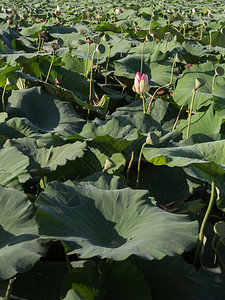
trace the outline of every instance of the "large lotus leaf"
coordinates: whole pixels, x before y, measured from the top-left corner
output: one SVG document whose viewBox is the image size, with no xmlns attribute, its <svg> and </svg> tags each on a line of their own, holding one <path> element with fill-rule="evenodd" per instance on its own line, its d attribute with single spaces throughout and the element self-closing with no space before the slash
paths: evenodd
<svg viewBox="0 0 225 300">
<path fill-rule="evenodd" d="M 63 57 L 62 61 L 64 62 L 64 67 L 69 70 L 86 76 L 89 72 L 90 67 L 91 63 L 92 62 L 88 59 L 86 64 L 86 60 L 75 55 L 71 55 L 71 51 L 68 51 Z M 86 65 L 86 69 L 85 68 Z"/>
<path fill-rule="evenodd" d="M 65 262 L 45 261 L 38 261 L 30 271 L 23 274 L 18 274 L 15 281 L 13 282 L 12 297 L 13 298 L 25 299 L 40 300 L 60 299 L 60 286 L 62 281 L 67 274 L 68 270 L 67 271 L 67 266 Z"/>
<path fill-rule="evenodd" d="M 177 215 L 168 213 L 154 206 L 148 201 L 148 191 L 134 190 L 128 188 L 116 190 L 102 190 L 90 185 L 86 186 L 68 181 L 65 183 L 50 183 L 45 191 L 39 197 L 36 203 L 38 208 L 36 218 L 41 236 L 61 240 L 68 254 L 76 254 L 83 258 L 98 256 L 102 258 L 110 258 L 114 260 L 123 260 L 133 254 L 148 259 L 161 259 L 166 255 L 172 256 L 179 254 L 192 248 L 197 240 L 198 230 L 197 222 L 190 222 L 186 216 L 182 215 Z"/>
<path fill-rule="evenodd" d="M 41 135 L 36 128 L 32 125 L 28 119 L 24 118 L 15 117 L 10 119 L 5 122 L 0 124 L 0 134 L 10 139 L 15 138 L 20 138 L 25 137 L 36 138 L 40 136 Z"/>
<path fill-rule="evenodd" d="M 36 208 L 29 202 L 25 194 L 11 188 L 7 188 L 0 186 L 0 203 L 1 207 L 0 216 L 0 229 L 1 233 L 0 244 L 0 279 L 6 279 L 11 277 L 18 273 L 22 273 L 29 270 L 41 256 L 45 254 L 45 250 L 38 236 L 34 216 Z"/>
<path fill-rule="evenodd" d="M 215 51 L 211 50 L 211 51 L 206 47 L 199 44 L 196 44 L 188 42 L 184 42 L 182 45 L 186 53 L 182 53 L 183 57 L 187 63 L 197 63 L 205 61 L 208 58 L 214 58 L 215 61 L 215 55 L 216 57 Z"/>
<path fill-rule="evenodd" d="M 213 83 L 213 77 L 215 73 L 215 70 L 218 65 L 216 65 L 211 62 L 207 62 L 200 65 L 195 65 L 189 69 L 185 70 L 182 77 L 178 82 L 178 84 L 173 94 L 174 101 L 180 106 L 182 105 L 187 106 L 190 108 L 193 91 L 195 87 L 195 80 L 198 79 L 202 80 L 205 83 L 196 90 L 193 105 L 193 109 L 198 109 L 203 106 L 207 106 L 211 104 L 213 97 L 212 85 Z M 225 80 L 222 76 L 218 76 L 215 80 L 216 84 L 225 85 Z M 224 99 L 224 92 L 222 91 L 219 96 Z M 222 67 L 225 65 L 221 64 L 218 66 Z"/>
<path fill-rule="evenodd" d="M 81 45 L 80 45 L 76 48 L 78 49 L 74 49 L 71 51 L 71 55 L 74 56 L 74 55 L 86 60 L 87 56 L 91 61 L 94 52 L 96 49 L 96 44 L 94 43 L 90 44 L 90 48 L 88 43 L 85 44 Z M 105 48 L 105 52 L 103 53 L 99 53 L 99 54 L 95 52 L 94 59 L 94 67 L 97 63 L 97 60 L 99 65 L 105 62 L 107 58 L 108 54 L 107 52 L 108 45 L 106 42 L 102 41 L 101 44 L 103 44 Z"/>
<path fill-rule="evenodd" d="M 88 185 L 92 185 L 100 189 L 108 190 L 112 189 L 112 190 L 116 189 L 125 188 L 126 186 L 127 185 L 123 184 L 121 178 L 118 176 L 113 175 L 106 172 L 98 172 L 85 178 L 78 182 L 81 184 Z"/>
<path fill-rule="evenodd" d="M 33 37 L 37 37 L 38 32 L 41 32 L 43 30 L 44 26 L 44 24 L 42 23 L 36 23 L 31 26 L 29 27 L 22 27 L 21 34 L 25 36 Z"/>
<path fill-rule="evenodd" d="M 68 160 L 74 160 L 78 157 L 82 157 L 84 153 L 84 150 L 86 146 L 85 142 L 82 143 L 78 141 L 74 143 L 70 144 L 66 144 L 61 146 L 55 147 L 51 146 L 50 148 L 39 148 L 35 139 L 20 138 L 22 139 L 9 140 L 5 143 L 4 147 L 8 147 L 15 146 L 19 150 L 25 155 L 29 157 L 30 163 L 30 168 L 43 168 L 52 171 L 56 170 L 57 166 L 65 165 Z"/>
<path fill-rule="evenodd" d="M 219 133 L 220 131 L 222 121 L 222 117 L 223 116 L 219 117 L 217 112 L 214 111 L 214 105 L 210 105 L 210 107 L 205 111 L 200 111 L 191 117 L 190 127 L 189 136 L 200 133 L 205 134 Z M 176 128 L 183 132 L 183 136 L 186 137 L 187 135 L 188 120 L 181 120 L 179 124 Z"/>
<path fill-rule="evenodd" d="M 66 300 L 87 299 L 91 300 L 104 299 L 112 300 L 117 299 L 127 299 L 134 300 L 138 299 L 143 300 L 152 300 L 151 292 L 147 283 L 142 273 L 135 265 L 130 262 L 116 262 L 112 261 L 108 263 L 103 261 L 96 267 L 77 268 L 73 269 L 71 273 L 67 275 L 62 285 L 61 292 L 62 299 Z M 71 293 L 71 287 L 74 293 Z"/>
<path fill-rule="evenodd" d="M 25 117 L 30 120 L 32 124 L 43 132 L 58 132 L 62 133 L 64 132 L 79 133 L 81 129 L 84 124 L 84 120 L 81 119 L 76 113 L 70 104 L 64 101 L 60 101 L 57 97 L 48 93 L 39 87 L 34 87 L 29 89 L 23 90 L 14 90 L 9 98 L 9 103 L 7 109 L 8 113 L 10 117 Z"/>
<path fill-rule="evenodd" d="M 159 261 L 155 260 L 149 261 L 144 260 L 138 257 L 133 257 L 131 262 L 134 262 L 143 273 L 148 283 L 152 293 L 152 298 L 159 300 L 171 299 L 176 300 L 180 300 L 180 291 L 182 287 L 183 283 L 187 277 L 192 275 L 195 271 L 194 267 L 186 262 L 182 257 L 178 256 L 179 257 L 166 257 Z"/>
<path fill-rule="evenodd" d="M 97 172 L 101 172 L 103 169 L 108 158 L 112 160 L 115 166 L 106 171 L 111 174 L 116 174 L 120 175 L 120 172 L 125 168 L 126 161 L 122 153 L 117 149 L 111 145 L 106 144 L 98 141 L 99 142 L 86 142 L 90 145 L 85 149 L 84 155 L 80 158 L 78 158 L 74 161 L 69 161 L 63 166 L 58 166 L 55 171 L 48 175 L 48 181 L 61 180 L 65 181 L 65 179 L 69 179 L 73 180 L 83 178 L 93 174 Z"/>
<path fill-rule="evenodd" d="M 212 300 L 210 299 L 223 300 L 225 297 L 225 280 L 224 275 L 219 273 L 217 269 L 212 269 L 206 270 L 200 269 L 200 271 L 189 278 L 186 279 L 183 285 L 180 295 L 181 299 L 187 300 L 191 299 L 196 300 Z"/>
<path fill-rule="evenodd" d="M 166 209 L 165 205 L 169 205 L 168 209 L 173 211 L 179 210 L 179 206 L 183 205 L 185 200 L 189 198 L 193 192 L 193 188 L 199 187 L 199 182 L 194 182 L 184 171 L 182 168 L 175 167 L 171 168 L 167 166 L 155 166 L 151 164 L 147 164 L 141 167 L 140 180 L 139 188 L 149 190 L 150 196 L 154 198 L 158 205 L 163 205 L 164 209 Z M 130 179 L 130 184 L 133 188 L 136 186 L 137 170 L 131 170 Z"/>
<path fill-rule="evenodd" d="M 191 166 L 195 168 L 198 173 L 198 169 L 206 179 L 219 176 L 225 174 L 225 139 L 220 141 L 215 141 L 187 146 L 172 147 L 164 148 L 149 148 L 145 147 L 143 153 L 145 158 L 150 162 L 156 165 L 167 165 L 171 167 L 184 167 Z"/>
<path fill-rule="evenodd" d="M 20 67 L 16 65 L 16 66 L 7 65 L 1 68 L 0 69 L 0 87 L 4 87 L 6 83 L 7 78 L 11 76 L 9 75 L 11 75 L 13 70 L 16 70 Z"/>
<path fill-rule="evenodd" d="M 211 34 L 211 45 L 214 46 L 223 47 L 224 49 L 225 45 L 225 35 L 220 32 L 220 30 L 216 30 L 218 31 L 213 31 Z M 202 39 L 202 43 L 205 45 L 209 45 L 210 43 L 210 38 L 209 34 Z"/>
<path fill-rule="evenodd" d="M 7 186 L 14 186 L 14 185 L 19 179 L 19 182 L 23 183 L 27 181 L 30 177 L 28 173 L 27 168 L 29 164 L 29 160 L 27 156 L 23 155 L 19 150 L 14 147 L 9 147 L 11 148 L 0 149 L 0 172 L 1 184 Z"/>
<path fill-rule="evenodd" d="M 143 73 L 148 74 L 149 79 L 149 83 L 151 87 L 155 87 L 162 86 L 169 83 L 171 79 L 171 72 L 172 62 L 168 59 L 166 55 L 159 51 L 155 51 L 152 55 L 146 53 L 143 58 Z M 137 72 L 140 71 L 141 61 L 141 55 L 128 55 L 128 56 L 115 62 L 115 67 L 116 73 L 120 76 L 126 77 L 130 79 L 134 79 Z M 176 75 L 173 76 L 175 81 Z"/>
</svg>

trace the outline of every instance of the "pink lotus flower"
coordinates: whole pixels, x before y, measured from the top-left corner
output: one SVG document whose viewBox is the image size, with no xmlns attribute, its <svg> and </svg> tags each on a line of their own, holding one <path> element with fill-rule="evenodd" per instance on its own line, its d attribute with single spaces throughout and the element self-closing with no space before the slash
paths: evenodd
<svg viewBox="0 0 225 300">
<path fill-rule="evenodd" d="M 196 13 L 196 9 L 194 8 L 192 8 L 192 13 L 195 14 Z"/>
<path fill-rule="evenodd" d="M 116 8 L 115 11 L 116 15 L 119 15 L 121 13 L 121 9 L 120 8 Z"/>
<path fill-rule="evenodd" d="M 148 75 L 146 74 L 142 74 L 141 76 L 140 72 L 137 72 L 135 78 L 133 88 L 134 91 L 139 94 L 145 94 L 149 89 L 148 79 Z"/>
</svg>

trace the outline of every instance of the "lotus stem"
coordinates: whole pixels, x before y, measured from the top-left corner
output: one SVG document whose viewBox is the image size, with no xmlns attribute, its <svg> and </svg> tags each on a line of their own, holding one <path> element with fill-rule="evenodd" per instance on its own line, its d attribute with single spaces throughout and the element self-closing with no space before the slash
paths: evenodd
<svg viewBox="0 0 225 300">
<path fill-rule="evenodd" d="M 6 88 L 7 84 L 6 83 L 3 89 L 2 98 L 2 112 L 5 112 L 5 96 Z"/>
<path fill-rule="evenodd" d="M 129 177 L 131 166 L 133 161 L 134 155 L 134 151 L 132 151 L 131 157 L 127 170 L 126 174 L 127 180 L 127 185 L 131 184 L 130 183 L 130 175 Z"/>
<path fill-rule="evenodd" d="M 209 34 L 210 38 L 209 50 L 211 50 L 211 46 L 212 38 L 212 32 L 210 30 Z"/>
<path fill-rule="evenodd" d="M 111 49 L 109 45 L 108 46 L 108 54 L 107 59 L 106 68 L 105 68 L 107 72 L 109 64 L 110 56 Z M 105 81 L 105 85 L 107 85 L 107 76 L 106 74 Z"/>
<path fill-rule="evenodd" d="M 84 75 L 86 78 L 87 67 L 88 59 L 90 51 L 90 43 L 88 43 L 88 50 L 85 62 L 85 68 Z"/>
<path fill-rule="evenodd" d="M 143 60 L 144 52 L 144 48 L 146 41 L 147 40 L 145 40 L 142 46 L 142 50 L 141 61 L 141 65 L 140 72 L 142 75 L 143 65 Z"/>
<path fill-rule="evenodd" d="M 89 94 L 89 105 L 87 117 L 87 121 L 89 119 L 90 109 L 91 104 L 92 100 L 92 88 L 93 72 L 93 64 L 94 58 L 96 51 L 95 49 L 92 55 L 91 62 L 91 64 L 90 69 L 91 67 L 90 79 Z"/>
<path fill-rule="evenodd" d="M 212 177 L 211 188 L 211 194 L 209 204 L 206 212 L 201 225 L 198 241 L 193 264 L 194 264 L 195 267 L 198 261 L 199 257 L 199 255 L 200 255 L 203 243 L 204 235 L 204 231 L 207 220 L 210 214 L 211 210 L 213 206 L 215 195 L 215 179 L 216 178 Z"/>
<path fill-rule="evenodd" d="M 172 130 L 173 132 L 175 129 L 180 116 L 181 112 L 183 108 L 183 104 L 180 109 L 177 117 L 173 127 Z"/>
<path fill-rule="evenodd" d="M 53 50 L 52 55 L 53 53 L 52 58 L 52 59 L 48 72 L 45 82 L 46 83 L 47 83 L 51 70 L 54 60 L 55 54 L 55 50 Z"/>
<path fill-rule="evenodd" d="M 96 68 L 95 69 L 95 73 L 97 70 L 99 61 L 100 53 L 99 51 L 98 53 L 97 60 Z"/>
<path fill-rule="evenodd" d="M 9 281 L 9 287 L 8 287 L 6 299 L 9 300 L 11 299 L 11 295 L 12 291 L 13 283 L 15 279 L 16 278 L 11 278 Z"/>
<path fill-rule="evenodd" d="M 143 152 L 144 147 L 146 144 L 146 142 L 144 142 L 141 148 L 138 161 L 138 167 L 137 172 L 138 170 L 137 174 L 136 187 L 137 190 L 139 188 L 140 174 L 140 170 L 141 160 Z"/>
<path fill-rule="evenodd" d="M 186 139 L 187 138 L 189 137 L 190 125 L 191 119 L 191 115 L 193 107 L 194 100 L 195 96 L 196 88 L 194 88 L 192 92 L 192 97 L 190 111 L 188 115 L 188 126 L 187 131 L 187 135 Z"/>
<path fill-rule="evenodd" d="M 144 96 L 141 94 L 141 96 L 143 104 L 143 113 L 145 114 L 146 113 L 145 102 Z"/>
<path fill-rule="evenodd" d="M 166 54 L 167 48 L 167 39 L 165 42 L 164 54 Z"/>
</svg>

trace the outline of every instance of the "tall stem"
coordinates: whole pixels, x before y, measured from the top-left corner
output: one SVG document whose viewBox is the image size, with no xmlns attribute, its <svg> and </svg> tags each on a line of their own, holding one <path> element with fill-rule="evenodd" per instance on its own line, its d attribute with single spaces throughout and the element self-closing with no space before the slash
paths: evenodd
<svg viewBox="0 0 225 300">
<path fill-rule="evenodd" d="M 88 59 L 90 51 L 90 43 L 88 43 L 88 50 L 85 63 L 85 67 L 84 76 L 86 76 L 87 68 Z"/>
<path fill-rule="evenodd" d="M 3 89 L 2 98 L 2 112 L 5 112 L 5 98 L 4 100 L 5 96 L 6 88 L 7 85 L 5 85 Z"/>
<path fill-rule="evenodd" d="M 92 98 L 92 88 L 93 72 L 93 63 L 96 50 L 95 49 L 92 55 L 91 62 L 91 64 L 90 69 L 91 67 L 90 79 L 89 94 L 89 107 L 91 106 Z M 90 109 L 90 108 L 88 109 L 87 120 L 89 119 Z"/>
<path fill-rule="evenodd" d="M 108 54 L 107 59 L 106 68 L 105 68 L 107 72 L 109 64 L 110 56 L 111 49 L 109 45 L 108 46 Z M 105 85 L 107 85 L 107 76 L 106 74 L 105 81 Z"/>
<path fill-rule="evenodd" d="M 187 137 L 186 138 L 190 137 L 189 136 L 190 127 L 191 117 L 192 110 L 193 106 L 194 100 L 196 89 L 194 88 L 192 92 L 192 97 L 190 111 L 188 117 L 188 124 L 187 133 Z"/>
<path fill-rule="evenodd" d="M 197 245 L 196 251 L 195 253 L 194 262 L 193 262 L 196 267 L 196 265 L 200 255 L 203 243 L 204 235 L 204 231 L 207 220 L 210 214 L 211 210 L 213 206 L 215 194 L 215 179 L 216 178 L 212 177 L 211 188 L 211 195 L 208 207 L 202 222 L 201 226 L 198 240 Z"/>
<path fill-rule="evenodd" d="M 212 38 L 212 32 L 210 31 L 209 33 L 210 37 L 210 41 L 209 50 L 211 50 L 211 46 Z"/>
<path fill-rule="evenodd" d="M 142 46 L 142 50 L 141 61 L 141 65 L 140 72 L 142 75 L 143 65 L 143 60 L 144 52 L 144 48 L 146 41 L 147 40 L 145 40 Z"/>
<path fill-rule="evenodd" d="M 181 112 L 183 108 L 183 104 L 180 109 L 177 117 L 173 127 L 172 130 L 173 132 L 175 129 L 180 116 Z"/>
<path fill-rule="evenodd" d="M 48 72 L 45 82 L 46 83 L 47 83 L 51 70 L 54 60 L 55 52 L 53 49 L 53 52 L 52 59 Z"/>
<path fill-rule="evenodd" d="M 141 93 L 141 96 L 143 104 L 143 113 L 145 114 L 146 113 L 145 104 L 145 100 L 143 95 Z"/>
<path fill-rule="evenodd" d="M 137 172 L 138 170 L 137 174 L 136 187 L 137 189 L 139 186 L 140 174 L 140 170 L 141 160 L 143 152 L 143 149 L 146 144 L 146 141 L 142 146 L 140 152 L 138 162 L 138 167 Z"/>
</svg>

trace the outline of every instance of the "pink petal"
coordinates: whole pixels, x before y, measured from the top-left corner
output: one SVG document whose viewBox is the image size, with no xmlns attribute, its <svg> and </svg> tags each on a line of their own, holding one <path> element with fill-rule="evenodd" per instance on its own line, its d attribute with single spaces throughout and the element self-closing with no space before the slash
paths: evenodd
<svg viewBox="0 0 225 300">
<path fill-rule="evenodd" d="M 137 93 L 140 92 L 140 84 L 141 76 L 140 72 L 137 72 L 135 78 L 134 83 L 135 89 Z"/>
<path fill-rule="evenodd" d="M 148 86 L 148 75 L 147 74 L 143 74 L 141 77 L 141 79 L 142 81 L 143 79 Z"/>
</svg>

